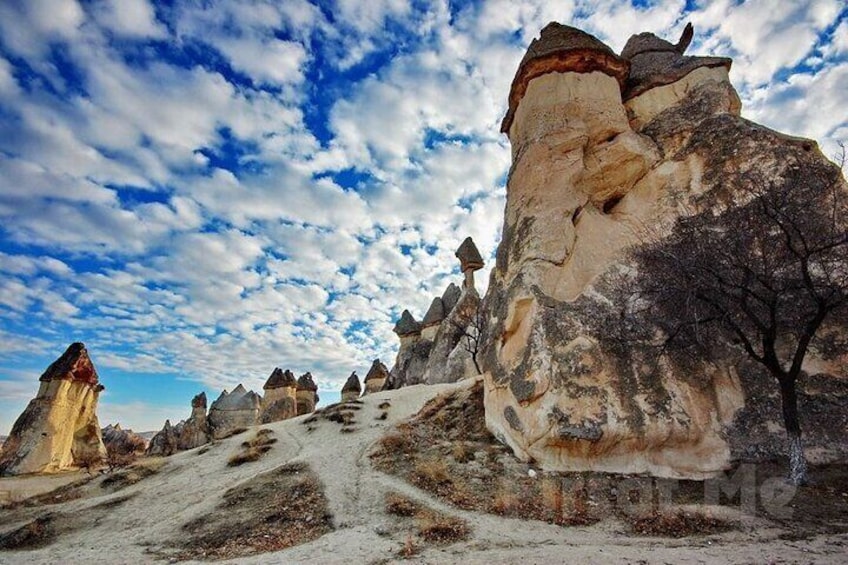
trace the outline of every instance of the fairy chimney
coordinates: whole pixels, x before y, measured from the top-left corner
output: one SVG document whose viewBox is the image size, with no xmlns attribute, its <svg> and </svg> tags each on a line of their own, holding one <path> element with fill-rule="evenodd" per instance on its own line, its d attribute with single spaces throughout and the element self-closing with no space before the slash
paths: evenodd
<svg viewBox="0 0 848 565">
<path fill-rule="evenodd" d="M 283 371 L 279 368 L 275 368 L 263 387 L 265 393 L 262 402 L 262 414 L 260 419 L 263 424 L 295 417 L 297 413 L 297 380 L 289 369 Z"/>
<path fill-rule="evenodd" d="M 464 276 L 463 288 L 475 288 L 473 272 L 484 267 L 484 262 L 478 250 L 471 237 L 467 237 L 462 243 L 455 253 L 456 257 L 460 260 L 461 270 Z"/>
<path fill-rule="evenodd" d="M 381 391 L 389 375 L 389 372 L 387 368 L 379 359 L 375 359 L 364 380 L 365 390 L 364 394 L 367 394 Z"/>
<path fill-rule="evenodd" d="M 360 382 L 355 370 L 350 376 L 342 388 L 341 393 L 341 402 L 346 402 L 358 399 L 362 390 Z"/>
<path fill-rule="evenodd" d="M 314 381 L 310 372 L 307 372 L 298 378 L 296 392 L 297 416 L 313 412 L 319 399 L 317 393 L 318 388 Z"/>
</svg>

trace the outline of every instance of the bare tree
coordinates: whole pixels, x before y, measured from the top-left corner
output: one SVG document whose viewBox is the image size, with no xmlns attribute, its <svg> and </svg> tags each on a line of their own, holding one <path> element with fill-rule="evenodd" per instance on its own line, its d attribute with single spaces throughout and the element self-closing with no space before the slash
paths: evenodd
<svg viewBox="0 0 848 565">
<path fill-rule="evenodd" d="M 461 335 L 460 340 L 465 351 L 469 353 L 478 375 L 483 374 L 479 365 L 478 355 L 480 350 L 480 343 L 484 319 L 481 305 L 478 301 L 468 323 L 464 326 L 455 320 L 451 322 L 455 328 Z"/>
<path fill-rule="evenodd" d="M 631 340 L 653 345 L 666 358 L 680 361 L 721 359 L 721 349 L 729 347 L 742 351 L 775 379 L 781 393 L 783 421 L 789 440 L 790 466 L 789 479 L 796 485 L 808 480 L 797 403 L 796 385 L 813 341 L 819 339 L 826 350 L 825 330 L 848 323 L 848 198 L 839 172 L 829 163 L 818 166 L 790 168 L 782 179 L 761 187 L 743 176 L 737 180 L 746 189 L 732 196 L 733 202 L 723 210 L 711 210 L 680 219 L 667 236 L 633 249 L 630 253 L 637 274 L 630 276 L 617 321 L 621 333 Z"/>
</svg>

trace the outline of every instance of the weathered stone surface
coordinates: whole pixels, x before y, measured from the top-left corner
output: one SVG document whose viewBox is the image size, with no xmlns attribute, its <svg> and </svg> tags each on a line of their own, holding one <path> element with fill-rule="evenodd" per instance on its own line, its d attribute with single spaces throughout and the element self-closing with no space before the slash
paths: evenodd
<svg viewBox="0 0 848 565">
<path fill-rule="evenodd" d="M 258 423 L 262 405 L 262 398 L 253 391 L 247 391 L 241 383 L 232 392 L 222 391 L 221 395 L 211 405 L 208 416 L 208 421 L 214 438 L 218 439 L 227 436 L 237 429 L 250 427 Z"/>
<path fill-rule="evenodd" d="M 455 350 L 466 350 L 470 333 L 471 337 L 475 337 L 476 328 L 471 327 L 480 305 L 480 296 L 472 286 L 463 291 L 456 305 L 438 327 L 427 361 L 422 379 L 424 383 L 433 384 L 453 382 L 469 376 L 474 376 L 478 373 L 473 368 L 473 363 L 469 367 L 464 361 L 469 357 L 464 358 L 463 363 L 455 362 L 448 372 L 448 359 Z M 454 357 L 458 357 L 462 354 L 457 353 Z"/>
<path fill-rule="evenodd" d="M 462 293 L 461 289 L 455 283 L 450 283 L 441 297 L 444 308 L 446 314 L 451 312 L 457 303 Z"/>
<path fill-rule="evenodd" d="M 191 402 L 192 410 L 190 417 L 186 420 L 177 425 L 180 428 L 177 440 L 177 446 L 179 450 L 186 450 L 193 449 L 207 443 L 211 440 L 211 432 L 207 416 L 207 400 L 205 392 L 201 392 L 193 398 Z"/>
<path fill-rule="evenodd" d="M 109 457 L 112 458 L 130 457 L 142 455 L 145 451 L 147 446 L 147 441 L 139 435 L 134 433 L 131 429 L 123 430 L 119 424 L 114 425 L 109 425 L 101 430 L 103 441 Z"/>
<path fill-rule="evenodd" d="M 150 456 L 156 456 L 163 457 L 172 455 L 178 451 L 178 437 L 175 429 L 167 419 L 163 427 L 149 442 L 146 454 Z"/>
<path fill-rule="evenodd" d="M 385 383 L 389 376 L 389 372 L 387 368 L 379 359 L 375 359 L 372 364 L 364 380 L 365 389 L 364 394 L 367 394 L 382 391 Z"/>
<path fill-rule="evenodd" d="M 434 343 L 429 339 L 425 339 L 420 334 L 410 334 L 400 337 L 400 345 L 395 362 L 384 388 L 391 390 L 415 384 L 421 384 L 429 356 Z"/>
<path fill-rule="evenodd" d="M 297 380 L 292 372 L 288 369 L 284 371 L 279 368 L 275 368 L 263 387 L 265 392 L 262 402 L 262 411 L 259 419 L 263 424 L 282 420 L 297 416 Z"/>
<path fill-rule="evenodd" d="M 356 372 L 353 372 L 342 387 L 341 394 L 341 402 L 345 402 L 359 398 L 361 391 L 361 384 Z"/>
<path fill-rule="evenodd" d="M 545 469 L 565 471 L 595 470 L 696 478 L 708 476 L 726 467 L 737 444 L 733 437 L 734 419 L 749 410 L 751 391 L 730 362 L 702 368 L 696 376 L 666 365 L 661 371 L 646 371 L 636 350 L 622 357 L 605 348 L 592 322 L 610 307 L 601 275 L 621 266 L 621 251 L 645 237 L 644 225 L 661 231 L 683 213 L 698 212 L 717 202 L 732 204 L 742 173 L 766 183 L 790 168 L 824 160 L 811 141 L 786 137 L 739 118 L 738 97 L 727 79 L 728 62 L 714 66 L 700 58 L 681 62 L 677 46 L 645 39 L 625 51 L 633 58 L 659 56 L 644 66 L 635 60 L 631 72 L 646 88 L 622 104 L 623 81 L 609 73 L 562 67 L 526 78 L 521 68 L 515 78 L 526 86 L 514 106 L 511 93 L 508 131 L 513 150 L 513 164 L 508 184 L 503 236 L 487 295 L 482 353 L 487 427 L 522 458 L 534 460 Z"/>
<path fill-rule="evenodd" d="M 421 325 L 417 322 L 408 310 L 404 310 L 399 320 L 393 329 L 394 333 L 401 337 L 420 333 L 421 329 Z"/>
<path fill-rule="evenodd" d="M 446 309 L 442 300 L 440 297 L 434 297 L 422 321 L 421 325 L 425 328 L 430 326 L 437 325 L 445 318 Z"/>
<path fill-rule="evenodd" d="M 75 467 L 78 461 L 97 457 L 105 458 L 106 454 L 96 413 L 99 394 L 104 388 L 99 382 L 98 374 L 83 343 L 73 343 L 41 376 L 39 389 L 35 397 L 16 421 L 9 436 L 0 452 L 0 474 L 46 473 L 55 472 Z"/>
<path fill-rule="evenodd" d="M 610 48 L 589 34 L 575 28 L 551 22 L 542 31 L 540 37 L 532 42 L 521 62 L 510 89 L 508 110 L 501 125 L 501 132 L 513 135 L 511 131 L 516 110 L 530 83 L 534 78 L 551 73 L 563 73 L 567 72 L 586 73 L 601 72 L 610 76 L 623 85 L 628 75 L 629 65 L 627 61 L 616 56 Z"/>
<path fill-rule="evenodd" d="M 318 388 L 314 381 L 310 371 L 299 377 L 297 381 L 296 397 L 297 407 L 297 415 L 307 414 L 313 412 L 319 399 L 317 392 Z"/>
</svg>

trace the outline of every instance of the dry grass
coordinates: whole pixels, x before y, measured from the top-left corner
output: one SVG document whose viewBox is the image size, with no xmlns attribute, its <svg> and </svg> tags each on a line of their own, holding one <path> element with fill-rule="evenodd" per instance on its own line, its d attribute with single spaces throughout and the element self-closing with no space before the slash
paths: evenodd
<svg viewBox="0 0 848 565">
<path fill-rule="evenodd" d="M 135 484 L 157 473 L 164 467 L 167 462 L 166 458 L 162 457 L 152 457 L 139 460 L 135 463 L 128 467 L 105 477 L 100 484 L 103 489 L 107 488 L 116 491 Z"/>
<path fill-rule="evenodd" d="M 391 407 L 391 403 L 388 401 L 383 401 L 378 405 L 378 409 L 382 410 L 386 410 Z"/>
<path fill-rule="evenodd" d="M 451 482 L 450 471 L 447 464 L 442 458 L 430 457 L 425 459 L 421 459 L 416 462 L 413 469 L 413 483 L 419 486 L 432 490 L 436 490 L 440 487 Z"/>
<path fill-rule="evenodd" d="M 422 510 L 422 506 L 418 503 L 405 496 L 395 492 L 390 492 L 385 493 L 385 511 L 389 514 L 404 517 L 410 517 L 415 515 Z"/>
<path fill-rule="evenodd" d="M 271 437 L 274 433 L 269 429 L 259 429 L 253 438 L 241 444 L 242 450 L 232 455 L 228 460 L 227 465 L 231 467 L 239 466 L 246 463 L 256 461 L 271 449 L 272 444 L 276 443 L 278 439 Z"/>
<path fill-rule="evenodd" d="M 706 535 L 723 532 L 733 529 L 731 525 L 724 521 L 698 513 L 679 511 L 660 512 L 656 511 L 633 518 L 630 523 L 633 533 L 646 536 L 679 538 L 697 535 Z"/>
<path fill-rule="evenodd" d="M 172 543 L 176 553 L 164 550 L 158 552 L 162 558 L 183 560 L 194 559 L 209 560 L 230 559 L 280 550 L 314 540 L 333 529 L 332 519 L 321 483 L 306 463 L 294 463 L 262 474 L 226 492 L 222 503 L 209 514 L 199 517 L 184 525 L 181 534 Z"/>
<path fill-rule="evenodd" d="M 34 549 L 48 545 L 53 541 L 56 535 L 53 523 L 54 519 L 54 514 L 46 514 L 10 532 L 0 535 L 0 550 L 25 550 Z"/>
<path fill-rule="evenodd" d="M 450 544 L 465 540 L 469 538 L 471 534 L 471 529 L 467 522 L 461 519 L 430 511 L 424 511 L 417 516 L 417 533 L 424 540 L 432 543 L 445 544 Z"/>
<path fill-rule="evenodd" d="M 242 427 L 238 428 L 236 428 L 231 431 L 227 434 L 217 439 L 221 440 L 229 438 L 234 436 L 239 435 L 249 430 L 248 429 L 243 427 Z"/>
<path fill-rule="evenodd" d="M 421 549 L 420 545 L 416 542 L 415 538 L 410 532 L 405 539 L 403 546 L 397 552 L 399 557 L 406 558 L 411 558 L 420 553 Z"/>
</svg>

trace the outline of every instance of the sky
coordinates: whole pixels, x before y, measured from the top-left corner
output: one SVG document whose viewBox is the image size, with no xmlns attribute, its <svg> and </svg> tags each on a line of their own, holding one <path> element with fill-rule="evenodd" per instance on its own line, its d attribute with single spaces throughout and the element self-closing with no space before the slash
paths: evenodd
<svg viewBox="0 0 848 565">
<path fill-rule="evenodd" d="M 454 251 L 466 236 L 472 236 L 489 264 L 477 279 L 484 290 L 500 234 L 510 156 L 508 140 L 498 132 L 512 77 L 528 44 L 550 20 L 586 29 L 619 52 L 630 35 L 648 30 L 675 42 L 688 20 L 696 27 L 689 53 L 733 57 L 731 79 L 743 100 L 743 116 L 789 134 L 813 138 L 829 157 L 848 136 L 848 10 L 843 0 L 681 1 L 546 0 L 466 2 L 383 0 L 304 1 L 0 0 L 0 434 L 5 434 L 36 391 L 38 375 L 74 341 L 84 341 L 106 388 L 100 399 L 99 420 L 146 432 L 189 416 L 191 396 L 205 389 L 210 401 L 239 383 L 258 391 L 275 366 L 314 374 L 324 401 L 333 399 L 352 370 L 363 377 L 375 357 L 392 366 L 399 342 L 390 329 L 405 307 L 420 319 L 434 295 L 461 279 Z"/>
</svg>

